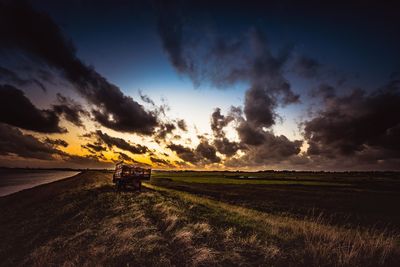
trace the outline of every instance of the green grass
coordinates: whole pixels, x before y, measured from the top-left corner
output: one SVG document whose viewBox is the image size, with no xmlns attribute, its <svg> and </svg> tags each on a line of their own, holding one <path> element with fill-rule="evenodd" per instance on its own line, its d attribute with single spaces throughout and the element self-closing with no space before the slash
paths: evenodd
<svg viewBox="0 0 400 267">
<path fill-rule="evenodd" d="M 145 184 L 146 187 L 177 197 L 184 202 L 206 207 L 206 218 L 214 223 L 239 229 L 250 235 L 256 236 L 256 240 L 268 241 L 273 245 L 275 253 L 279 252 L 284 259 L 293 254 L 297 255 L 296 265 L 313 266 L 368 266 L 373 260 L 376 264 L 377 257 L 383 263 L 389 251 L 398 249 L 399 240 L 397 235 L 391 236 L 386 233 L 372 230 L 348 229 L 328 225 L 319 217 L 299 220 L 286 216 L 278 216 L 235 205 L 230 204 L 178 191 L 149 184 Z M 296 244 L 301 247 L 292 247 Z M 376 250 L 379 246 L 380 253 Z M 286 264 L 291 264 L 289 260 Z"/>
<path fill-rule="evenodd" d="M 179 174 L 179 175 L 167 173 L 155 173 L 151 179 L 169 179 L 175 182 L 196 183 L 219 184 L 249 184 L 272 185 L 307 185 L 330 186 L 349 186 L 352 184 L 346 183 L 341 183 L 325 181 L 307 181 L 279 180 L 275 179 L 271 180 L 252 178 L 222 177 L 222 175 L 204 174 L 200 176 L 196 175 L 191 176 L 191 174 Z"/>
<path fill-rule="evenodd" d="M 274 214 L 287 214 L 296 218 L 300 218 L 323 213 L 326 220 L 333 224 L 344 225 L 351 225 L 351 227 L 372 227 L 386 229 L 400 230 L 400 216 L 395 203 L 400 203 L 400 181 L 398 173 L 387 172 L 333 173 L 309 172 L 207 172 L 182 171 L 155 171 L 150 182 L 156 185 L 218 200 Z"/>
</svg>

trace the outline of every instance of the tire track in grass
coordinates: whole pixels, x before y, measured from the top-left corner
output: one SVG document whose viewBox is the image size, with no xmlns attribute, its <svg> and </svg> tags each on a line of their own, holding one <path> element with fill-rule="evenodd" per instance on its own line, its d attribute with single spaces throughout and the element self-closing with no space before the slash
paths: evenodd
<svg viewBox="0 0 400 267">
<path fill-rule="evenodd" d="M 201 235 L 202 232 L 209 231 L 204 224 L 192 224 L 185 215 L 185 207 L 180 206 L 174 199 L 163 195 L 155 191 L 153 197 L 146 199 L 147 203 L 143 207 L 148 218 L 149 218 L 162 234 L 165 240 L 167 240 L 167 245 L 172 265 L 177 266 L 203 266 L 213 264 L 214 260 L 214 251 L 204 243 L 196 242 L 196 236 Z"/>
<path fill-rule="evenodd" d="M 163 231 L 170 232 L 172 241 L 182 240 L 175 243 L 189 244 L 192 251 L 183 256 L 185 258 L 192 258 L 191 265 L 195 264 L 211 266 L 256 266 L 274 263 L 279 253 L 279 249 L 274 245 L 260 238 L 256 232 L 252 231 L 243 231 L 243 227 L 236 224 L 227 224 L 227 221 L 216 222 L 213 217 L 211 225 L 208 220 L 210 213 L 210 209 L 204 205 L 194 204 L 171 195 L 167 195 L 160 191 L 163 196 L 161 202 L 153 206 L 160 211 L 169 215 L 165 217 L 167 223 L 160 224 Z M 170 212 L 171 209 L 176 212 Z"/>
</svg>

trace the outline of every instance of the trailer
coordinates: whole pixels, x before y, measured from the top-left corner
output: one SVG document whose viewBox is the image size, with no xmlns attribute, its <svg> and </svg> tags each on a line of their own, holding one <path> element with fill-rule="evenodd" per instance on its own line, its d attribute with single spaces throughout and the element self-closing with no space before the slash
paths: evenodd
<svg viewBox="0 0 400 267">
<path fill-rule="evenodd" d="M 116 164 L 115 171 L 113 175 L 113 183 L 115 183 L 117 191 L 128 188 L 126 186 L 132 186 L 136 190 L 141 190 L 141 182 L 144 180 L 150 180 L 151 174 L 151 168 L 148 167 L 142 164 L 141 165 L 137 164 L 127 164 L 120 162 Z"/>
</svg>

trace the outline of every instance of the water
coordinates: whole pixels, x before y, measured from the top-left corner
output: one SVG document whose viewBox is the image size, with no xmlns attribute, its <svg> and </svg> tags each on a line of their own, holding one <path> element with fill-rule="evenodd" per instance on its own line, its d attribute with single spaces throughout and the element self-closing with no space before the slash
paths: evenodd
<svg viewBox="0 0 400 267">
<path fill-rule="evenodd" d="M 12 170 L 0 170 L 0 196 L 4 196 L 26 189 L 34 187 L 39 185 L 48 183 L 59 180 L 69 177 L 73 176 L 79 173 L 78 171 L 68 171 L 46 170 Z"/>
</svg>

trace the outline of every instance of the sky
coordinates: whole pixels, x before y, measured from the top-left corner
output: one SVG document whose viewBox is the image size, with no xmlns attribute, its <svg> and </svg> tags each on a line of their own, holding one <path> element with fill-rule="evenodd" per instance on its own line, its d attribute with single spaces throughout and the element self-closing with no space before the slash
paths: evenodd
<svg viewBox="0 0 400 267">
<path fill-rule="evenodd" d="M 155 169 L 234 170 L 318 170 L 333 171 L 360 170 L 400 170 L 400 22 L 395 3 L 374 1 L 285 1 L 126 1 L 86 0 L 56 1 L 42 0 L 22 1 L 0 0 L 0 167 L 23 167 L 112 168 L 119 160 L 131 164 L 150 165 Z"/>
</svg>

